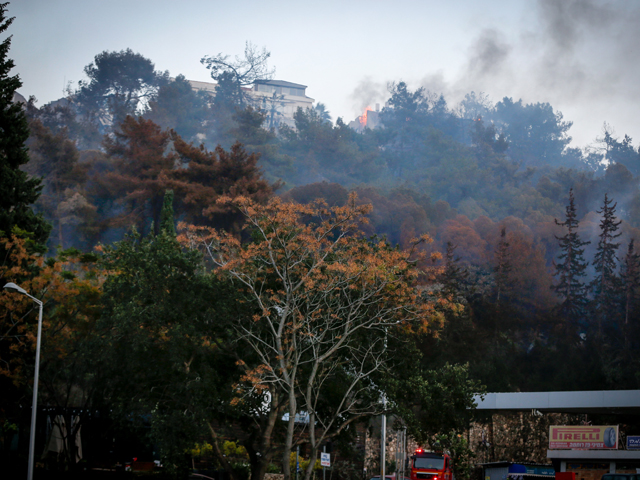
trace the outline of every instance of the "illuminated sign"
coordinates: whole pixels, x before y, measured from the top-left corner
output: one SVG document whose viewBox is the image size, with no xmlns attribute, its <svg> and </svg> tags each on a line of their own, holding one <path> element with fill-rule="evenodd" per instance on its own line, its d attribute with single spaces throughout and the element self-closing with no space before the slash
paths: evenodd
<svg viewBox="0 0 640 480">
<path fill-rule="evenodd" d="M 550 426 L 549 439 L 549 449 L 617 449 L 618 430 L 618 426 Z"/>
</svg>

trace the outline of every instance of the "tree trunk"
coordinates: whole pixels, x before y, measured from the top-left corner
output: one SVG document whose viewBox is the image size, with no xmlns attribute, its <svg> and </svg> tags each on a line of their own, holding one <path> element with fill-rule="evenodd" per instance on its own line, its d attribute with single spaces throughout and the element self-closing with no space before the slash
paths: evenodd
<svg viewBox="0 0 640 480">
<path fill-rule="evenodd" d="M 311 448 L 310 453 L 309 460 L 309 464 L 305 472 L 304 480 L 310 480 L 315 464 L 318 448 L 316 440 L 315 429 L 315 415 L 312 411 L 309 415 L 309 440 Z"/>
<path fill-rule="evenodd" d="M 207 425 L 210 431 L 212 437 L 214 450 L 213 450 L 218 460 L 219 460 L 223 467 L 229 474 L 231 480 L 240 480 L 236 476 L 231 465 L 229 463 L 226 457 L 221 450 L 218 442 L 219 438 L 215 430 L 209 421 Z"/>
<path fill-rule="evenodd" d="M 266 424 L 262 430 L 259 442 L 256 458 L 252 466 L 250 480 L 263 480 L 264 476 L 273 456 L 272 449 L 272 438 L 273 430 L 279 418 L 281 417 L 283 408 L 279 403 L 280 395 L 276 392 L 272 392 L 271 397 L 269 414 L 267 416 Z"/>
<path fill-rule="evenodd" d="M 288 423 L 283 455 L 283 464 L 282 464 L 284 476 L 284 480 L 290 480 L 290 455 L 292 450 L 295 427 L 295 418 L 297 411 L 297 404 L 294 390 L 292 385 L 289 392 L 289 419 Z"/>
</svg>

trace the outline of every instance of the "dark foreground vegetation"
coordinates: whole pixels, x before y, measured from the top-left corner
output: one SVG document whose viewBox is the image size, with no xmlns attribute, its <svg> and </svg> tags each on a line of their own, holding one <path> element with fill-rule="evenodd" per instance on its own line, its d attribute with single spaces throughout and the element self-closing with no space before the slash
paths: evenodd
<svg viewBox="0 0 640 480">
<path fill-rule="evenodd" d="M 101 52 L 85 70 L 87 78 L 64 99 L 38 108 L 34 98 L 25 105 L 11 102 L 21 81 L 11 75 L 8 38 L 0 46 L 0 283 L 14 282 L 45 302 L 37 444 L 39 474 L 84 475 L 84 468 L 114 468 L 137 455 L 142 463 L 162 459 L 164 475 L 182 477 L 200 466 L 222 472 L 231 480 L 261 480 L 267 472 L 282 472 L 288 480 L 296 447 L 303 444 L 303 476 L 311 478 L 317 453 L 330 442 L 346 458 L 334 466 L 340 478 L 360 478 L 363 452 L 356 449 L 370 419 L 386 410 L 401 417 L 419 443 L 449 448 L 463 456 L 468 447 L 458 434 L 468 426 L 472 394 L 483 391 L 523 391 L 639 388 L 638 366 L 640 259 L 634 243 L 640 228 L 640 155 L 629 136 L 617 140 L 608 128 L 587 152 L 570 147 L 569 123 L 548 104 L 527 104 L 507 98 L 495 103 L 473 91 L 453 110 L 440 95 L 394 83 L 376 129 L 352 130 L 339 118 L 334 125 L 323 106 L 295 114 L 295 128 L 273 128 L 275 111 L 256 109 L 243 93 L 248 71 L 268 74 L 267 55 L 247 46 L 245 68 L 228 69 L 223 55 L 205 58 L 219 89 L 214 96 L 193 90 L 185 79 L 154 71 L 154 63 L 133 51 Z M 26 463 L 37 311 L 26 296 L 4 291 L 0 295 L 0 440 L 2 466 L 20 473 Z M 64 437 L 58 450 L 45 443 L 57 427 Z M 0 10 L 0 32 L 10 24 L 5 3 Z M 82 435 L 84 453 L 80 456 L 75 441 Z"/>
</svg>

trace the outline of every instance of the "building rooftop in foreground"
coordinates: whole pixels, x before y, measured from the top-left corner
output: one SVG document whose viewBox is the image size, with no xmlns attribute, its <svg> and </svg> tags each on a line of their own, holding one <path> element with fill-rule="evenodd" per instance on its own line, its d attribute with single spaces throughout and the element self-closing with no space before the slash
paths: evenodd
<svg viewBox="0 0 640 480">
<path fill-rule="evenodd" d="M 576 413 L 640 413 L 640 390 L 606 390 L 602 391 L 545 392 L 486 393 L 483 400 L 478 394 L 474 397 L 478 410 L 515 411 L 537 410 L 541 412 Z"/>
<path fill-rule="evenodd" d="M 299 84 L 291 82 L 280 80 L 256 80 L 254 84 L 263 84 L 275 86 L 286 87 L 290 87 L 302 89 L 306 89 L 308 87 L 305 85 Z"/>
</svg>

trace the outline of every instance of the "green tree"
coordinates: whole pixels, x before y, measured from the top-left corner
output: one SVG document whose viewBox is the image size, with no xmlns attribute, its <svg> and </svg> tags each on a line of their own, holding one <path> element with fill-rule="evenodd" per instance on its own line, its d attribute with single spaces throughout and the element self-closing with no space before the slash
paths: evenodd
<svg viewBox="0 0 640 480">
<path fill-rule="evenodd" d="M 27 106 L 27 112 L 30 122 L 39 121 L 55 135 L 59 135 L 64 130 L 67 136 L 76 143 L 77 148 L 82 149 L 99 149 L 102 141 L 102 136 L 98 125 L 92 123 L 90 119 L 85 116 L 79 115 L 78 110 L 71 97 L 47 104 L 39 108 L 36 105 L 36 97 L 30 97 Z"/>
<path fill-rule="evenodd" d="M 593 292 L 593 302 L 597 324 L 597 336 L 602 336 L 604 326 L 608 326 L 617 315 L 619 311 L 619 302 L 620 280 L 616 273 L 618 266 L 617 250 L 620 244 L 614 241 L 622 234 L 617 231 L 622 221 L 616 221 L 615 211 L 617 205 L 605 194 L 603 206 L 597 213 L 601 214 L 600 231 L 599 240 L 593 263 L 596 275 L 590 286 Z"/>
<path fill-rule="evenodd" d="M 28 143 L 29 147 L 30 162 L 25 166 L 25 170 L 33 176 L 44 177 L 44 187 L 36 205 L 53 227 L 53 232 L 49 243 L 56 242 L 57 246 L 63 249 L 72 247 L 90 249 L 90 239 L 95 228 L 96 207 L 90 203 L 85 188 L 89 163 L 79 163 L 80 156 L 75 144 L 67 135 L 67 130 L 63 128 L 54 134 L 49 128 L 45 127 L 38 118 L 30 122 L 31 135 Z"/>
<path fill-rule="evenodd" d="M 408 431 L 418 444 L 425 445 L 433 442 L 435 436 L 453 432 L 460 433 L 465 431 L 474 414 L 475 405 L 473 395 L 483 393 L 483 388 L 480 383 L 469 376 L 468 365 L 452 365 L 446 362 L 442 367 L 435 369 L 425 369 L 417 375 L 412 375 L 406 386 L 412 385 L 404 392 L 410 392 L 403 401 L 403 407 L 400 411 L 401 416 L 408 427 Z"/>
<path fill-rule="evenodd" d="M 62 430 L 62 451 L 57 453 L 46 452 L 45 462 L 48 469 L 61 471 L 80 470 L 83 465 L 78 463 L 77 436 L 91 418 L 91 411 L 105 407 L 110 392 L 104 390 L 105 384 L 104 372 L 92 369 L 92 360 L 95 354 L 96 338 L 95 326 L 102 312 L 100 299 L 105 273 L 96 262 L 96 254 L 83 254 L 74 248 L 58 252 L 57 258 L 47 260 L 55 273 L 47 288 L 45 310 L 47 318 L 43 326 L 42 357 L 40 368 L 40 404 L 54 407 L 63 413 L 55 416 L 54 423 L 63 417 L 67 428 Z M 91 458 L 92 453 L 89 449 L 84 458 Z M 75 409 L 74 414 L 70 415 L 71 409 Z"/>
<path fill-rule="evenodd" d="M 30 206 L 38 199 L 42 188 L 41 179 L 31 177 L 21 169 L 29 160 L 26 142 L 29 136 L 28 121 L 22 105 L 13 101 L 14 93 L 22 84 L 18 76 L 8 76 L 15 63 L 7 57 L 11 42 L 11 36 L 0 42 L 0 236 L 11 236 L 15 229 L 30 233 L 33 243 L 33 247 L 43 251 L 51 228 L 41 215 L 36 215 Z M 7 2 L 0 5 L 0 33 L 5 33 L 15 18 L 7 18 Z M 7 253 L 0 249 L 0 255 Z"/>
<path fill-rule="evenodd" d="M 157 229 L 159 225 L 164 192 L 167 187 L 166 174 L 175 168 L 177 156 L 170 148 L 171 133 L 164 130 L 150 120 L 128 116 L 112 137 L 105 137 L 104 145 L 106 152 L 111 158 L 110 171 L 101 174 L 95 178 L 95 203 L 101 205 L 102 210 L 101 214 L 106 217 L 113 211 L 117 212 L 109 221 L 110 226 L 123 227 L 134 225 L 141 231 L 148 229 L 152 222 Z"/>
<path fill-rule="evenodd" d="M 339 118 L 335 126 L 323 118 L 317 109 L 298 109 L 294 115 L 295 129 L 281 126 L 280 131 L 282 138 L 282 151 L 297 160 L 293 165 L 295 173 L 284 178 L 294 184 L 302 185 L 324 179 L 344 185 L 348 185 L 377 178 L 384 169 L 376 146 L 373 142 L 373 136 L 370 131 L 362 136 L 347 126 Z"/>
<path fill-rule="evenodd" d="M 94 61 L 83 69 L 89 80 L 80 81 L 75 96 L 81 114 L 100 127 L 105 132 L 111 127 L 120 125 L 128 115 L 135 115 L 141 113 L 140 107 L 155 94 L 160 86 L 168 81 L 168 72 L 162 73 L 155 71 L 155 66 L 150 60 L 139 54 L 129 49 L 118 52 L 105 51 L 95 56 Z"/>
<path fill-rule="evenodd" d="M 272 78 L 276 70 L 268 68 L 268 60 L 271 54 L 264 47 L 260 50 L 250 42 L 245 43 L 244 57 L 237 56 L 233 59 L 221 53 L 213 56 L 205 56 L 201 59 L 201 63 L 210 71 L 212 79 L 219 83 L 223 82 L 233 85 L 233 94 L 236 104 L 243 105 L 249 103 L 247 94 L 241 89 L 251 86 L 258 80 L 268 80 Z"/>
<path fill-rule="evenodd" d="M 547 103 L 523 104 L 522 100 L 514 102 L 512 98 L 505 97 L 502 101 L 497 103 L 495 107 L 495 118 L 499 124 L 503 126 L 506 138 L 510 145 L 509 154 L 516 162 L 520 162 L 527 166 L 536 166 L 545 165 L 575 167 L 581 165 L 570 155 L 565 155 L 565 151 L 571 140 L 568 131 L 572 127 L 572 122 L 564 121 L 562 113 L 553 110 L 552 106 Z"/>
<path fill-rule="evenodd" d="M 621 269 L 621 280 L 624 293 L 623 299 L 624 313 L 624 325 L 628 327 L 632 314 L 637 306 L 638 290 L 640 286 L 640 256 L 635 250 L 634 239 L 630 239 L 627 250 Z M 629 338 L 626 334 L 624 338 Z"/>
<path fill-rule="evenodd" d="M 249 106 L 243 110 L 238 110 L 234 116 L 235 125 L 229 132 L 232 138 L 241 143 L 247 151 L 259 155 L 259 165 L 264 172 L 265 177 L 275 186 L 280 184 L 281 179 L 290 177 L 293 170 L 293 158 L 281 152 L 281 146 L 278 138 L 274 130 L 264 128 L 266 113 Z"/>
<path fill-rule="evenodd" d="M 101 372 L 92 372 L 87 367 L 93 326 L 100 313 L 99 298 L 102 279 L 101 271 L 94 264 L 95 256 L 71 250 L 62 252 L 56 257 L 50 257 L 45 262 L 43 257 L 28 250 L 26 240 L 15 235 L 10 238 L 0 238 L 0 247 L 5 254 L 0 259 L 0 277 L 2 285 L 9 281 L 19 285 L 44 303 L 42 350 L 40 369 L 40 404 L 57 406 L 62 408 L 75 407 L 82 411 L 64 439 L 64 453 L 55 461 L 60 468 L 72 468 L 76 465 L 72 439 L 89 413 L 84 409 L 94 404 L 97 381 Z M 28 429 L 28 419 L 20 413 L 30 406 L 38 321 L 38 310 L 31 299 L 22 294 L 3 290 L 0 294 L 0 412 L 0 454 L 4 455 L 10 449 L 6 448 L 11 439 L 11 426 L 19 430 Z M 17 448 L 26 463 L 27 442 L 20 442 Z M 10 477 L 12 466 L 5 463 L 5 470 Z"/>
<path fill-rule="evenodd" d="M 263 47 L 261 51 L 249 41 L 245 44 L 244 57 L 237 56 L 233 59 L 221 53 L 211 56 L 204 56 L 200 61 L 210 71 L 211 77 L 217 83 L 215 96 L 211 108 L 213 121 L 211 126 L 213 130 L 210 140 L 228 149 L 238 138 L 234 136 L 232 131 L 237 125 L 235 115 L 248 106 L 260 107 L 262 105 L 254 105 L 253 97 L 247 92 L 257 81 L 272 79 L 275 69 L 268 68 L 268 60 L 271 54 Z"/>
<path fill-rule="evenodd" d="M 204 134 L 206 130 L 206 123 L 211 117 L 209 105 L 211 99 L 209 93 L 201 91 L 195 92 L 189 82 L 183 75 L 179 75 L 174 81 L 161 85 L 155 94 L 150 97 L 147 108 L 144 113 L 144 117 L 151 120 L 164 129 L 173 129 L 183 138 L 189 141 L 194 141 L 198 138 L 198 134 Z"/>
<path fill-rule="evenodd" d="M 164 192 L 168 189 L 172 189 L 184 220 L 199 225 L 214 225 L 225 228 L 239 230 L 239 215 L 233 209 L 219 205 L 214 201 L 220 196 L 244 196 L 259 202 L 264 202 L 278 185 L 270 185 L 262 176 L 262 172 L 257 164 L 259 156 L 255 154 L 248 154 L 238 142 L 227 151 L 220 146 L 209 152 L 203 145 L 197 146 L 184 140 L 174 131 L 164 130 L 153 122 L 142 117 L 127 117 L 118 131 L 111 137 L 105 138 L 105 150 L 110 157 L 104 171 L 97 172 L 92 180 L 92 202 L 99 207 L 99 213 L 104 227 L 124 228 L 129 225 L 135 225 L 139 231 L 146 232 L 152 224 L 158 233 Z"/>
<path fill-rule="evenodd" d="M 237 127 L 236 114 L 240 112 L 247 104 L 244 93 L 241 86 L 234 80 L 233 75 L 229 72 L 224 72 L 217 80 L 216 92 L 211 105 L 211 125 L 208 125 L 207 136 L 209 143 L 220 144 L 227 149 L 235 140 L 233 130 Z"/>
<path fill-rule="evenodd" d="M 509 279 L 512 268 L 509 249 L 510 245 L 506 237 L 506 227 L 502 227 L 500 235 L 500 239 L 496 248 L 494 256 L 494 275 L 496 290 L 496 304 L 500 305 L 500 296 L 509 290 Z"/>
<path fill-rule="evenodd" d="M 208 151 L 202 145 L 198 147 L 184 141 L 172 132 L 171 137 L 175 154 L 181 161 L 182 167 L 165 172 L 163 176 L 166 185 L 174 190 L 186 221 L 200 225 L 214 225 L 218 228 L 223 228 L 229 231 L 239 232 L 242 224 L 242 217 L 235 209 L 216 202 L 221 197 L 238 197 L 249 198 L 257 203 L 265 203 L 278 185 L 271 185 L 262 177 L 262 173 L 257 164 L 259 155 L 247 153 L 240 143 L 236 143 L 227 151 L 219 146 L 213 151 Z"/>
<path fill-rule="evenodd" d="M 612 162 L 624 164 L 634 175 L 640 174 L 640 170 L 638 168 L 640 164 L 640 152 L 633 147 L 632 142 L 632 138 L 627 135 L 625 135 L 622 141 L 611 139 L 611 143 L 609 151 L 607 153 L 607 159 Z"/>
<path fill-rule="evenodd" d="M 461 480 L 470 480 L 474 465 L 473 460 L 476 456 L 468 442 L 465 436 L 465 432 L 453 430 L 447 433 L 442 433 L 434 436 L 430 442 L 429 442 L 435 450 L 445 449 L 449 452 L 451 457 L 453 474 L 454 478 Z"/>
<path fill-rule="evenodd" d="M 247 393 L 246 403 L 237 407 L 231 401 L 237 394 L 232 386 L 240 380 L 242 369 L 233 353 L 233 339 L 229 335 L 229 323 L 244 314 L 235 301 L 234 287 L 204 273 L 199 252 L 183 250 L 175 238 L 170 192 L 165 197 L 160 233 L 142 236 L 134 232 L 122 241 L 104 249 L 104 266 L 112 273 L 104 284 L 103 311 L 98 326 L 99 342 L 94 346 L 96 354 L 91 366 L 98 372 L 105 372 L 109 380 L 111 409 L 122 418 L 130 418 L 132 414 L 151 415 L 152 431 L 162 450 L 165 465 L 182 475 L 187 471 L 187 451 L 192 449 L 204 438 L 211 442 L 216 459 L 236 478 L 232 466 L 227 462 L 219 436 L 235 435 L 231 429 L 224 426 L 261 422 L 259 413 L 249 420 L 250 413 L 260 409 L 264 396 Z"/>
<path fill-rule="evenodd" d="M 465 267 L 460 266 L 460 258 L 456 256 L 455 251 L 457 247 L 451 242 L 447 242 L 444 257 L 444 266 L 440 275 L 439 279 L 443 286 L 442 290 L 444 294 L 452 298 L 456 298 L 460 293 L 464 291 L 464 285 L 470 275 Z"/>
<path fill-rule="evenodd" d="M 429 108 L 424 89 L 420 88 L 414 92 L 410 91 L 404 81 L 390 86 L 391 97 L 386 108 L 382 109 L 381 117 L 384 127 L 383 136 L 386 150 L 389 150 L 387 162 L 392 173 L 397 176 L 403 176 L 417 165 L 420 159 L 424 146 L 422 139 L 425 135 L 425 119 Z"/>
<path fill-rule="evenodd" d="M 313 108 L 317 111 L 319 117 L 326 122 L 331 122 L 331 117 L 330 113 L 327 109 L 326 105 L 322 102 L 318 102 Z"/>
<path fill-rule="evenodd" d="M 552 288 L 561 299 L 559 310 L 567 327 L 575 329 L 578 321 L 584 313 L 587 302 L 586 289 L 582 278 L 586 276 L 587 263 L 584 258 L 584 246 L 590 243 L 582 241 L 577 233 L 579 224 L 572 188 L 569 192 L 569 203 L 566 208 L 566 218 L 562 223 L 555 219 L 555 224 L 566 228 L 566 235 L 556 238 L 559 244 L 560 252 L 558 256 L 558 261 L 554 263 L 555 269 L 554 274 L 557 278 L 557 282 Z"/>
<path fill-rule="evenodd" d="M 160 219 L 160 231 L 165 232 L 169 235 L 175 237 L 176 233 L 173 210 L 174 199 L 174 195 L 172 190 L 167 190 L 164 196 Z"/>
</svg>

